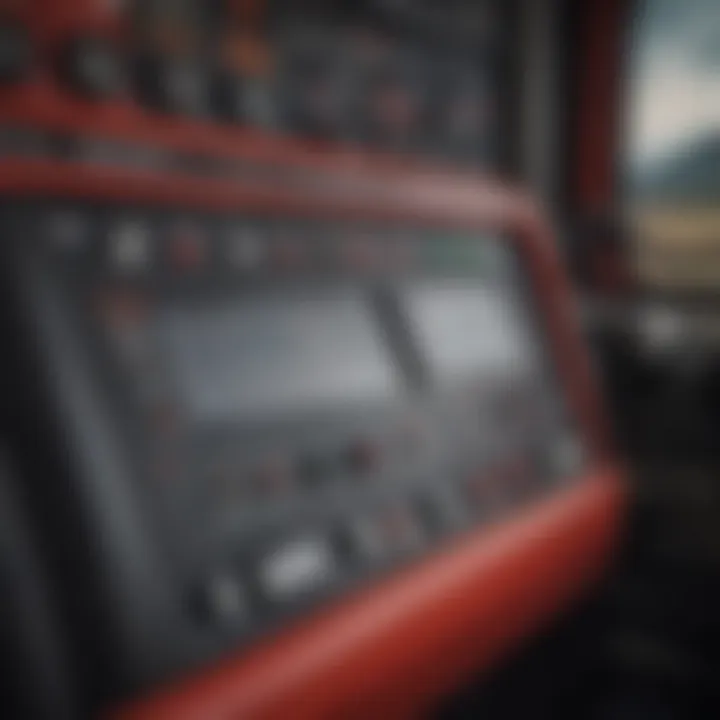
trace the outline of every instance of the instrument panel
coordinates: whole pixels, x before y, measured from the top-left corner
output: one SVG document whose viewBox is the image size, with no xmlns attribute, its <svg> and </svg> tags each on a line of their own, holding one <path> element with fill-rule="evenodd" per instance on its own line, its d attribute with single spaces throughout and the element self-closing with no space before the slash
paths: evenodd
<svg viewBox="0 0 720 720">
<path fill-rule="evenodd" d="M 0 73 L 0 89 L 34 82 L 53 85 L 53 92 L 97 107 L 118 106 L 152 116 L 189 119 L 223 126 L 253 128 L 274 135 L 338 146 L 445 160 L 457 165 L 490 167 L 502 161 L 500 129 L 512 84 L 502 49 L 509 27 L 508 13 L 497 2 L 403 2 L 270 2 L 144 1 L 113 4 L 79 1 L 58 3 L 35 0 L 19 11 L 0 11 L 0 24 L 7 49 Z"/>
<path fill-rule="evenodd" d="M 142 687 L 277 630 L 294 617 L 441 549 L 458 537 L 517 512 L 579 478 L 588 459 L 575 416 L 565 402 L 531 299 L 531 288 L 511 242 L 495 233 L 459 228 L 273 215 L 177 211 L 173 209 L 31 200 L 5 209 L 4 226 L 10 229 L 10 261 L 24 281 L 35 329 L 57 364 L 54 410 L 68 423 L 67 445 L 78 450 L 73 475 L 88 475 L 84 491 L 92 505 L 114 498 L 105 540 L 127 583 L 144 565 L 143 601 L 129 600 L 138 587 L 130 583 L 112 600 L 110 612 L 132 626 L 132 643 L 121 662 L 130 687 Z M 97 437 L 93 448 L 87 446 L 88 431 Z"/>
<path fill-rule="evenodd" d="M 7 343 L 0 367 L 16 462 L 45 540 L 83 696 L 93 712 L 119 706 L 119 717 L 338 717 L 362 694 L 391 711 L 430 699 L 487 665 L 573 598 L 598 574 L 611 549 L 622 500 L 583 352 L 574 333 L 571 298 L 549 231 L 527 198 L 475 172 L 502 165 L 507 101 L 513 93 L 504 56 L 512 13 L 495 1 L 122 2 L 35 0 L 0 4 L 0 233 L 0 320 Z"/>
</svg>

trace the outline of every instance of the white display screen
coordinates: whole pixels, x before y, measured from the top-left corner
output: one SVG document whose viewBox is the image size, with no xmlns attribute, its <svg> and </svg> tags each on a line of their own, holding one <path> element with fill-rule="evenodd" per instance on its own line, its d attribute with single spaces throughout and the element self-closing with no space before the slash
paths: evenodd
<svg viewBox="0 0 720 720">
<path fill-rule="evenodd" d="M 175 385 L 191 416 L 199 420 L 235 418 L 255 418 L 259 416 L 377 401 L 394 394 L 397 388 L 396 369 L 377 328 L 366 300 L 361 294 L 348 291 L 318 298 L 265 298 L 203 308 L 169 309 L 162 313 L 158 325 L 159 338 L 174 374 Z"/>
<path fill-rule="evenodd" d="M 496 374 L 523 375 L 535 369 L 539 362 L 539 353 L 518 301 L 508 289 L 491 284 L 481 285 L 463 280 L 448 280 L 423 283 L 406 291 L 404 299 L 413 333 L 418 341 L 436 379 L 440 381 L 466 380 L 470 377 Z"/>
</svg>

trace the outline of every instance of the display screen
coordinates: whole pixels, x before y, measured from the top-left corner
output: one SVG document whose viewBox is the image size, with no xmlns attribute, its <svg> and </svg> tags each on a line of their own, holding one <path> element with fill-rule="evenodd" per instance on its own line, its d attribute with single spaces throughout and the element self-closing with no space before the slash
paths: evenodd
<svg viewBox="0 0 720 720">
<path fill-rule="evenodd" d="M 173 374 L 178 394 L 191 416 L 197 420 L 250 419 L 271 415 L 377 401 L 397 393 L 396 368 L 377 328 L 366 299 L 359 293 L 345 292 L 319 298 L 269 298 L 236 302 L 218 306 L 167 309 L 158 316 L 158 337 Z"/>
<path fill-rule="evenodd" d="M 430 367 L 432 374 L 440 381 L 466 380 L 473 376 L 490 376 L 501 373 L 517 376 L 531 372 L 539 364 L 539 353 L 517 298 L 508 289 L 492 284 L 484 285 L 464 280 L 449 280 L 424 283 L 405 292 L 405 302 L 412 330 Z"/>
</svg>

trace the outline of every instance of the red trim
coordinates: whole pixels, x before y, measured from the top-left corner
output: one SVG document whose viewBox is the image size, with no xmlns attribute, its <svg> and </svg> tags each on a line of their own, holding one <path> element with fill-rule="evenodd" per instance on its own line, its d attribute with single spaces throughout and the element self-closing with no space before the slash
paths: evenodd
<svg viewBox="0 0 720 720">
<path fill-rule="evenodd" d="M 211 718 L 254 718 L 409 717 L 428 707 L 429 703 L 479 670 L 486 669 L 596 580 L 609 558 L 617 532 L 624 491 L 614 474 L 599 474 L 526 512 L 466 539 L 447 552 L 311 620 L 278 640 L 177 684 L 110 714 L 116 720 L 205 720 Z"/>
<path fill-rule="evenodd" d="M 580 30 L 582 42 L 578 43 L 580 68 L 578 94 L 579 99 L 577 135 L 574 156 L 574 193 L 579 210 L 586 214 L 605 210 L 610 207 L 614 194 L 616 153 L 618 145 L 618 111 L 623 51 L 623 35 L 625 16 L 628 4 L 626 0 L 588 0 L 583 4 Z"/>
<path fill-rule="evenodd" d="M 379 173 L 418 172 L 455 176 L 473 177 L 475 173 L 460 171 L 440 162 L 432 162 L 342 146 L 329 142 L 305 140 L 285 137 L 257 129 L 237 127 L 233 125 L 174 117 L 148 111 L 122 98 L 113 101 L 97 102 L 75 97 L 59 88 L 49 79 L 38 76 L 33 82 L 16 87 L 0 88 L 0 123 L 12 123 L 20 126 L 59 130 L 97 138 L 112 138 L 146 146 L 240 160 L 254 160 L 274 164 L 310 167 L 318 171 L 347 173 L 372 170 Z"/>
<path fill-rule="evenodd" d="M 246 182 L 201 178 L 159 171 L 88 164 L 50 159 L 9 158 L 0 165 L 0 191 L 15 195 L 44 193 L 145 202 L 168 202 L 187 203 L 202 207 L 224 208 L 247 207 L 255 204 L 294 205 L 293 212 L 347 212 L 352 208 L 365 213 L 417 214 L 427 221 L 446 221 L 454 217 L 457 221 L 476 222 L 505 214 L 505 205 L 518 200 L 491 186 L 487 179 L 413 174 L 399 178 L 391 176 L 380 177 L 368 172 L 344 173 L 340 176 L 322 178 L 311 165 L 292 169 L 280 168 L 268 183 L 259 177 Z M 292 172 L 303 181 L 297 189 L 278 189 L 276 180 Z"/>
<path fill-rule="evenodd" d="M 62 39 L 75 32 L 82 32 L 88 30 L 99 32 L 105 32 L 117 24 L 119 17 L 117 11 L 113 9 L 113 3 L 100 0 L 31 0 L 27 3 L 28 7 L 27 14 L 28 20 L 37 38 L 45 44 L 53 46 L 55 42 Z"/>
</svg>

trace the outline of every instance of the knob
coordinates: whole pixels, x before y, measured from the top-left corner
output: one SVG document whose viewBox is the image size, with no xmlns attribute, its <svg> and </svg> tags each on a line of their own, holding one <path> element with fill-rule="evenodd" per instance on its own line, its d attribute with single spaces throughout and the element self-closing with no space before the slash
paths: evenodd
<svg viewBox="0 0 720 720">
<path fill-rule="evenodd" d="M 165 112 L 199 116 L 206 114 L 208 107 L 209 85 L 204 67 L 194 58 L 173 58 L 150 54 L 144 54 L 136 59 L 134 66 L 135 89 L 141 103 L 149 108 Z"/>
<path fill-rule="evenodd" d="M 125 86 L 124 70 L 118 53 L 109 41 L 99 37 L 86 36 L 73 38 L 66 46 L 60 59 L 59 67 L 63 80 L 73 91 L 79 94 L 96 99 L 106 98 L 118 94 Z"/>
</svg>

